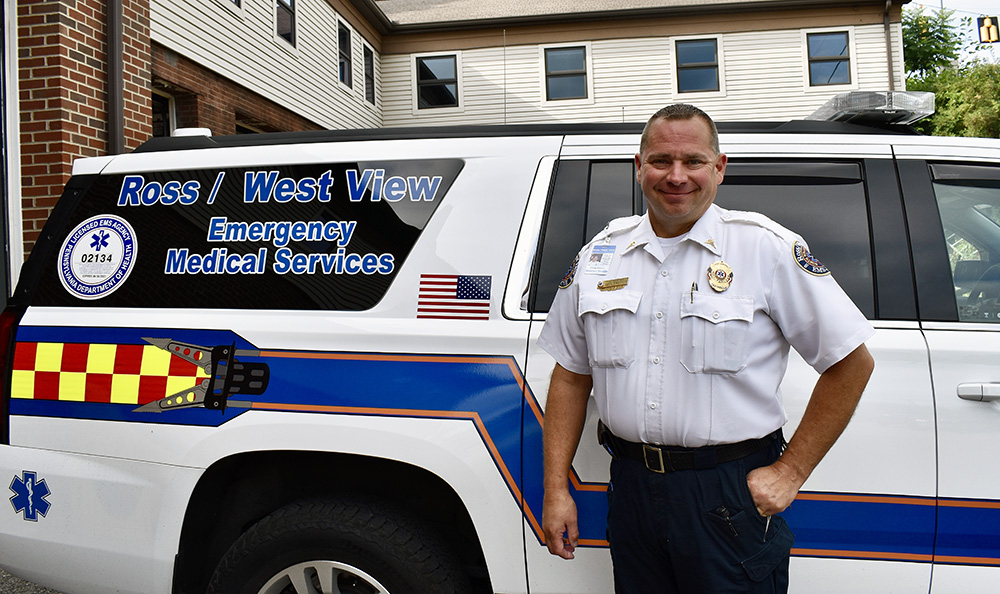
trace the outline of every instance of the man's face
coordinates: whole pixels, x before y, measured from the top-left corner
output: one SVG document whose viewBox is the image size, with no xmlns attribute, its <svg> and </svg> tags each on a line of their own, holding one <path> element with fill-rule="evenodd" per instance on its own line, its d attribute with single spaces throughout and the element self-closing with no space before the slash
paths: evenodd
<svg viewBox="0 0 1000 594">
<path fill-rule="evenodd" d="M 651 223 L 656 236 L 673 237 L 686 233 L 707 210 L 715 198 L 718 184 L 722 182 L 727 161 L 725 154 L 716 154 L 712 146 L 709 125 L 700 118 L 674 120 L 656 120 L 650 125 L 646 145 L 642 153 L 636 155 L 637 178 L 646 199 Z"/>
</svg>

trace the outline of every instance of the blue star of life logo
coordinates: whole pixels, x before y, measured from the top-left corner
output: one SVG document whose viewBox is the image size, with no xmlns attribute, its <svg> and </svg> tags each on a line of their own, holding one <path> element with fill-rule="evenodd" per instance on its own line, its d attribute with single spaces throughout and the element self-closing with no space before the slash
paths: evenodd
<svg viewBox="0 0 1000 594">
<path fill-rule="evenodd" d="M 45 498 L 51 493 L 44 479 L 38 482 L 36 472 L 23 471 L 21 478 L 15 475 L 9 489 L 15 494 L 9 499 L 16 513 L 22 513 L 24 521 L 37 521 L 39 514 L 44 517 L 47 513 L 51 505 Z"/>
<path fill-rule="evenodd" d="M 109 244 L 107 240 L 110 235 L 105 231 L 101 230 L 100 232 L 92 235 L 92 242 L 89 246 L 99 252 L 102 247 L 108 247 Z"/>
</svg>

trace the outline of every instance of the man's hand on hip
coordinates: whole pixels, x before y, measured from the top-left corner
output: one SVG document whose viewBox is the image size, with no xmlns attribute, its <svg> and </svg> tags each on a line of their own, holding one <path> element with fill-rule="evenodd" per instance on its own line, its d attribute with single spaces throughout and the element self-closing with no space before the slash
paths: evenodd
<svg viewBox="0 0 1000 594">
<path fill-rule="evenodd" d="M 774 464 L 754 469 L 747 476 L 748 487 L 758 510 L 761 515 L 768 516 L 783 512 L 792 503 L 805 480 L 800 480 L 792 470 L 779 459 Z"/>
</svg>

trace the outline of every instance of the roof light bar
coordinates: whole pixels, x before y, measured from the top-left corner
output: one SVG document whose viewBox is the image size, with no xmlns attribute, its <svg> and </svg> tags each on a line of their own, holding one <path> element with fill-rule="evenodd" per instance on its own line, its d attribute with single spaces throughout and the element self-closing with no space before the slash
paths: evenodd
<svg viewBox="0 0 1000 594">
<path fill-rule="evenodd" d="M 911 91 L 856 91 L 838 94 L 805 119 L 816 120 L 848 122 L 859 124 L 875 124 L 882 125 L 889 124 L 908 125 L 934 114 L 934 93 Z"/>
</svg>

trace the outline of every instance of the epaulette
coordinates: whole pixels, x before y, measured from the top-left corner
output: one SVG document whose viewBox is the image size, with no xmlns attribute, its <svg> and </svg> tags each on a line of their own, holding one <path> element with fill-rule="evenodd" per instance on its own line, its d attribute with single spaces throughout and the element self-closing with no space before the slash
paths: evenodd
<svg viewBox="0 0 1000 594">
<path fill-rule="evenodd" d="M 723 210 L 721 217 L 722 221 L 728 223 L 737 223 L 750 224 L 760 227 L 769 231 L 779 238 L 792 246 L 791 254 L 796 264 L 804 271 L 814 276 L 830 276 L 830 270 L 811 254 L 803 239 L 797 234 L 779 224 L 762 214 L 748 211 L 733 211 Z"/>
<path fill-rule="evenodd" d="M 622 217 L 614 219 L 588 243 L 588 245 L 600 240 L 606 239 L 634 229 L 638 226 L 642 219 L 641 215 L 633 215 L 626 217 Z"/>
<path fill-rule="evenodd" d="M 741 223 L 754 225 L 770 231 L 780 238 L 790 242 L 801 241 L 800 236 L 764 215 L 756 212 L 723 209 L 719 216 L 724 223 Z"/>
</svg>

